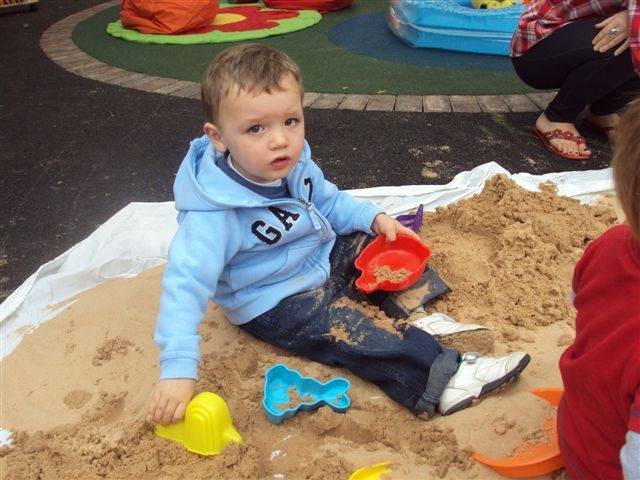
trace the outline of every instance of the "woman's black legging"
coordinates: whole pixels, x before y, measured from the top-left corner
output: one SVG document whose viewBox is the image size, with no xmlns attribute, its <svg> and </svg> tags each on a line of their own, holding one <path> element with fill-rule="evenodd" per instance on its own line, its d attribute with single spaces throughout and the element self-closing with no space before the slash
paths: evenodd
<svg viewBox="0 0 640 480">
<path fill-rule="evenodd" d="M 640 94 L 640 79 L 634 69 L 629 49 L 617 56 L 613 54 L 615 47 L 604 53 L 594 52 L 592 41 L 599 30 L 594 26 L 604 19 L 600 18 L 574 21 L 565 25 L 542 40 L 523 55 L 512 59 L 515 70 L 524 83 L 536 89 L 560 89 L 545 111 L 549 121 L 573 123 L 585 107 L 590 106 L 591 112 L 597 115 L 605 115 L 615 113 Z"/>
</svg>

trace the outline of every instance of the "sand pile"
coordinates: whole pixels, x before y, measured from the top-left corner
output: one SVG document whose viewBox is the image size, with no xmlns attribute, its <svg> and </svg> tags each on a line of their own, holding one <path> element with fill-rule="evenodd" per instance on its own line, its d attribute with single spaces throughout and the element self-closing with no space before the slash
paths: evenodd
<svg viewBox="0 0 640 480">
<path fill-rule="evenodd" d="M 509 326 L 531 328 L 573 318 L 572 308 L 568 300 L 572 271 L 586 244 L 618 219 L 615 212 L 610 206 L 600 204 L 588 207 L 566 197 L 558 197 L 552 184 L 542 185 L 540 192 L 529 192 L 517 187 L 505 177 L 498 176 L 489 181 L 481 194 L 446 208 L 442 208 L 424 218 L 423 236 L 434 252 L 431 264 L 449 284 L 454 291 L 432 306 L 432 310 L 447 313 L 460 320 L 494 326 Z M 511 327 L 502 330 L 512 333 Z"/>
<path fill-rule="evenodd" d="M 2 362 L 2 427 L 21 432 L 15 435 L 15 448 L 2 450 L 1 467 L 3 478 L 222 478 L 245 479 L 267 478 L 346 479 L 354 469 L 383 461 L 394 462 L 394 471 L 386 478 L 501 478 L 469 459 L 474 448 L 490 455 L 508 455 L 524 442 L 540 440 L 543 422 L 551 413 L 546 403 L 527 392 L 533 386 L 561 386 L 556 359 L 573 337 L 573 313 L 568 301 L 572 268 L 585 244 L 617 220 L 611 206 L 584 206 L 573 200 L 558 197 L 549 185 L 537 194 L 524 191 L 505 178 L 493 178 L 480 195 L 427 216 L 421 233 L 434 253 L 430 263 L 453 290 L 430 307 L 463 321 L 487 324 L 495 333 L 495 343 L 486 347 L 496 353 L 522 349 L 532 354 L 532 363 L 514 386 L 460 413 L 423 422 L 386 397 L 380 390 L 345 371 L 299 359 L 250 337 L 227 322 L 219 308 L 211 306 L 201 327 L 203 358 L 197 391 L 211 390 L 227 400 L 237 429 L 244 436 L 245 444 L 229 446 L 221 455 L 207 458 L 189 453 L 177 444 L 156 437 L 144 423 L 145 402 L 157 378 L 157 350 L 151 338 L 160 294 L 161 269 L 154 269 L 135 278 L 108 283 L 80 295 L 66 311 L 25 338 L 18 348 Z M 269 423 L 261 407 L 263 373 L 276 362 L 324 380 L 340 374 L 351 380 L 352 407 L 343 415 L 326 408 L 301 413 L 279 425 Z"/>
</svg>

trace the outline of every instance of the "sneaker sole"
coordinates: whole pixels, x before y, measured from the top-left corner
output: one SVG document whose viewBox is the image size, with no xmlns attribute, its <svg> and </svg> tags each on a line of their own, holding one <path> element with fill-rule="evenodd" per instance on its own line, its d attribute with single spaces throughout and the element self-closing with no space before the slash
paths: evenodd
<svg viewBox="0 0 640 480">
<path fill-rule="evenodd" d="M 451 407 L 446 413 L 440 413 L 443 415 L 449 415 L 469 407 L 475 402 L 485 397 L 489 394 L 494 392 L 500 388 L 507 385 L 515 380 L 526 367 L 529 363 L 531 358 L 530 355 L 526 354 L 514 369 L 508 372 L 505 376 L 484 385 L 477 397 L 469 397 Z"/>
</svg>

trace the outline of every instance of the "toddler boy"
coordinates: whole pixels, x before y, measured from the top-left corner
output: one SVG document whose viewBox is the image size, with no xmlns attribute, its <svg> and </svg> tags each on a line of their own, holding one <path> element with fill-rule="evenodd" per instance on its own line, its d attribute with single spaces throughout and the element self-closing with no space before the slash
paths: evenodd
<svg viewBox="0 0 640 480">
<path fill-rule="evenodd" d="M 521 352 L 495 359 L 443 349 L 428 332 L 410 325 L 393 332 L 380 328 L 364 312 L 346 305 L 342 297 L 356 298 L 353 261 L 372 233 L 381 234 L 392 242 L 398 234 L 416 235 L 370 203 L 358 201 L 329 182 L 311 159 L 310 147 L 304 138 L 303 93 L 299 68 L 284 53 L 259 44 L 241 44 L 221 52 L 208 67 L 201 86 L 206 118 L 203 137 L 193 140 L 173 185 L 180 226 L 172 242 L 164 275 L 163 288 L 155 338 L 160 347 L 160 381 L 149 401 L 148 420 L 167 424 L 181 419 L 194 391 L 200 354 L 198 328 L 210 298 L 223 308 L 229 320 L 251 334 L 287 350 L 325 364 L 344 367 L 379 386 L 385 393 L 417 414 L 452 413 L 516 377 L 528 364 L 530 357 Z M 338 340 L 338 331 L 349 339 Z"/>
</svg>

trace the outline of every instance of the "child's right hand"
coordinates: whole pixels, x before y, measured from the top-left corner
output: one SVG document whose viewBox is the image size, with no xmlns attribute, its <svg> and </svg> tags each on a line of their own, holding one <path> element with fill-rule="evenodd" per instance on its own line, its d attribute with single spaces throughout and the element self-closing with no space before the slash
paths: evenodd
<svg viewBox="0 0 640 480">
<path fill-rule="evenodd" d="M 152 393 L 148 403 L 148 408 L 147 421 L 157 424 L 167 425 L 180 420 L 183 418 L 187 404 L 192 399 L 195 389 L 196 380 L 192 379 L 166 379 L 160 381 Z"/>
</svg>

